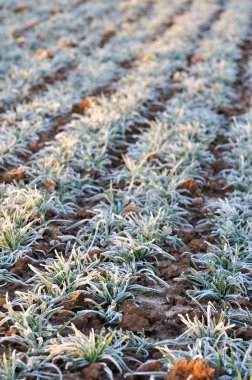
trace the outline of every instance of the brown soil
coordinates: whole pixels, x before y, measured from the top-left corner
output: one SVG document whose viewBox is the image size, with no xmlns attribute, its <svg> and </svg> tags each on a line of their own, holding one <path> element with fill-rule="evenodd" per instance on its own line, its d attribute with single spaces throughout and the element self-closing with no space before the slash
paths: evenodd
<svg viewBox="0 0 252 380">
<path fill-rule="evenodd" d="M 64 380 L 100 380 L 102 379 L 107 380 L 108 378 L 101 365 L 96 363 L 88 366 L 84 368 L 77 372 L 66 374 L 64 376 Z"/>
<path fill-rule="evenodd" d="M 153 360 L 148 363 L 143 364 L 138 367 L 136 371 L 137 372 L 163 372 L 163 368 L 159 361 L 157 361 Z M 135 374 L 128 377 L 126 378 L 129 380 L 149 380 L 151 376 L 147 375 L 139 375 Z"/>
<path fill-rule="evenodd" d="M 10 271 L 12 273 L 18 276 L 24 280 L 30 278 L 33 273 L 30 269 L 28 264 L 32 264 L 32 262 L 30 258 L 28 257 L 23 257 L 18 259 Z"/>
</svg>

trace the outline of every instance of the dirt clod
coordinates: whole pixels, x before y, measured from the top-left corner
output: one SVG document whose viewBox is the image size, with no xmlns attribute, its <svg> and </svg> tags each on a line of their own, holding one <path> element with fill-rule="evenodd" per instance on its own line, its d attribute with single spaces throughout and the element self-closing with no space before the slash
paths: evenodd
<svg viewBox="0 0 252 380">
<path fill-rule="evenodd" d="M 207 245 L 203 239 L 193 239 L 189 242 L 188 246 L 191 250 L 193 253 L 197 253 L 206 252 L 207 250 Z"/>
<path fill-rule="evenodd" d="M 29 273 L 30 271 L 29 267 L 27 265 L 31 263 L 31 259 L 30 259 L 27 257 L 20 257 L 16 262 L 14 266 L 11 270 L 12 273 L 18 276 L 23 277 Z"/>
<path fill-rule="evenodd" d="M 139 372 L 160 372 L 164 371 L 162 366 L 159 361 L 155 360 L 143 364 L 138 367 L 136 371 Z M 148 375 L 139 375 L 135 374 L 129 377 L 128 376 L 128 380 L 149 380 L 150 376 Z"/>
<path fill-rule="evenodd" d="M 123 319 L 121 325 L 122 329 L 125 330 L 131 330 L 134 332 L 138 332 L 149 328 L 149 323 L 148 319 L 146 319 L 144 315 L 144 311 L 139 307 L 130 304 L 126 304 L 124 307 L 123 311 L 124 311 L 123 315 Z"/>
</svg>

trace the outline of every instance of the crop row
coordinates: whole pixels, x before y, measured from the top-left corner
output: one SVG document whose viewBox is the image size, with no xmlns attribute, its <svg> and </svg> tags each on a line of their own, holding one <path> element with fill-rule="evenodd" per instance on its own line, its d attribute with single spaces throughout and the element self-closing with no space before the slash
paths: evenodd
<svg viewBox="0 0 252 380">
<path fill-rule="evenodd" d="M 115 77 L 126 75 L 126 70 L 119 66 L 118 62 L 125 60 L 125 57 L 131 58 L 130 47 L 132 45 L 132 52 L 138 49 L 139 65 L 146 60 L 145 58 L 152 46 L 148 41 L 158 30 L 160 23 L 159 17 L 157 23 L 150 23 L 150 27 L 147 32 L 144 23 L 139 23 L 134 34 L 134 42 L 129 43 L 125 36 L 127 32 L 121 31 L 102 49 L 95 50 L 93 54 L 87 57 L 76 48 L 76 53 L 79 57 L 75 64 L 79 64 L 78 69 L 71 71 L 66 79 L 60 82 L 55 83 L 47 88 L 46 92 L 41 94 L 37 94 L 30 102 L 17 105 L 16 110 L 6 112 L 3 116 L 6 121 L 2 128 L 2 132 L 3 138 L 1 144 L 1 162 L 15 165 L 17 161 L 16 157 L 29 152 L 29 148 L 38 141 L 38 133 L 52 129 L 55 116 L 64 115 L 72 110 L 73 105 L 80 102 L 83 96 L 92 94 L 97 86 L 108 85 Z M 165 13 L 166 18 L 172 15 L 178 7 L 178 1 L 175 5 L 169 7 L 169 12 Z M 125 81 L 130 82 L 131 75 L 125 77 Z M 152 65 L 146 61 L 144 67 Z M 132 75 L 136 76 L 139 68 Z M 36 65 L 35 71 L 39 70 Z M 181 1 L 179 5 L 185 3 Z M 160 22 L 164 21 L 162 17 Z M 144 42 L 147 37 L 147 43 Z M 11 124 L 7 121 L 13 121 Z M 109 59 L 112 55 L 113 59 Z M 84 91 L 84 95 L 80 94 Z"/>
<path fill-rule="evenodd" d="M 161 21 L 157 11 L 162 2 L 157 2 L 151 14 L 147 14 L 140 18 L 138 25 L 140 29 L 136 29 L 136 24 L 133 22 L 143 5 L 137 2 L 133 7 L 123 7 L 123 4 L 115 4 L 115 2 L 105 3 L 96 2 L 91 4 L 87 3 L 71 12 L 60 12 L 30 30 L 26 31 L 22 37 L 26 42 L 21 50 L 17 45 L 18 40 L 11 38 L 13 46 L 8 46 L 8 51 L 12 51 L 11 57 L 13 61 L 13 49 L 16 53 L 15 59 L 18 64 L 9 68 L 4 85 L 5 89 L 3 103 L 7 105 L 12 104 L 16 97 L 22 99 L 29 95 L 29 90 L 40 84 L 42 78 L 52 78 L 58 70 L 67 70 L 71 67 L 75 67 L 76 71 L 71 79 L 76 87 L 81 80 L 85 90 L 90 90 L 85 86 L 86 76 L 91 75 L 95 78 L 99 73 L 99 65 L 104 66 L 110 56 L 114 54 L 113 63 L 116 63 L 116 48 L 119 41 L 121 45 L 120 60 L 128 50 L 128 58 L 130 58 L 130 49 L 137 48 L 141 38 L 143 40 L 154 32 L 155 24 Z M 131 26 L 136 45 L 132 42 L 130 46 L 125 39 L 125 33 Z M 107 48 L 97 49 L 102 42 L 110 34 L 114 43 Z M 149 31 L 143 30 L 142 22 L 149 22 Z M 68 38 L 62 39 L 62 27 Z M 5 27 L 5 33 L 12 36 L 10 32 Z M 39 45 L 37 35 L 42 39 Z M 21 62 L 16 60 L 19 54 Z M 116 70 L 115 64 L 110 70 Z M 93 72 L 89 66 L 93 64 Z M 169 12 L 164 15 L 169 18 Z M 93 85 L 90 80 L 89 86 Z M 93 20 L 88 23 L 88 19 Z M 114 20 L 113 25 L 110 20 Z M 76 75 L 79 80 L 75 79 Z M 60 88 L 64 88 L 63 84 Z"/>
</svg>

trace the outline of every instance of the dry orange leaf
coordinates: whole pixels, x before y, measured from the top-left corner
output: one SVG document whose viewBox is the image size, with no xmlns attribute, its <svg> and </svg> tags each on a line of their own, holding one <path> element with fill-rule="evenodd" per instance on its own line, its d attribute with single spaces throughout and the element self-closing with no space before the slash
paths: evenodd
<svg viewBox="0 0 252 380">
<path fill-rule="evenodd" d="M 15 328 L 11 328 L 10 330 L 6 332 L 5 336 L 17 335 L 18 334 L 18 330 Z"/>
<path fill-rule="evenodd" d="M 65 49 L 69 47 L 69 45 L 67 41 L 64 41 L 60 43 L 59 46 L 60 49 Z"/>
<path fill-rule="evenodd" d="M 203 359 L 198 359 L 200 360 L 192 361 L 182 360 L 178 361 L 171 371 L 166 375 L 165 380 L 183 380 L 187 379 L 194 380 L 213 380 L 215 371 L 214 368 L 210 367 L 210 366 L 207 360 Z"/>
<path fill-rule="evenodd" d="M 0 118 L 0 123 L 4 123 L 5 122 L 9 124 L 11 124 L 15 122 L 15 119 L 4 118 Z"/>
<path fill-rule="evenodd" d="M 132 202 L 130 204 L 123 209 L 122 214 L 123 215 L 129 213 L 136 213 L 134 214 L 139 215 L 139 210 L 136 205 Z"/>
<path fill-rule="evenodd" d="M 177 187 L 180 189 L 191 191 L 196 191 L 198 188 L 199 187 L 197 183 L 194 179 L 188 179 L 186 180 L 181 184 Z"/>
<path fill-rule="evenodd" d="M 6 298 L 4 297 L 0 297 L 0 307 L 3 307 L 6 303 Z M 0 330 L 1 332 L 1 327 Z"/>
<path fill-rule="evenodd" d="M 83 293 L 80 289 L 79 291 L 77 291 L 71 296 L 70 300 L 73 301 L 77 301 Z"/>
<path fill-rule="evenodd" d="M 31 21 L 33 22 L 29 22 L 24 28 L 24 31 L 27 31 L 33 29 L 37 24 L 37 22 L 35 21 Z"/>
<path fill-rule="evenodd" d="M 49 178 L 49 180 L 48 178 L 45 184 L 46 191 L 47 190 L 48 190 L 55 186 L 55 181 L 53 181 L 53 180 Z"/>
<path fill-rule="evenodd" d="M 49 58 L 53 58 L 54 55 L 52 51 L 45 49 L 39 49 L 35 51 L 34 54 L 37 59 L 43 59 L 48 57 Z"/>
<path fill-rule="evenodd" d="M 17 168 L 5 173 L 3 176 L 3 181 L 7 183 L 11 183 L 14 180 L 19 181 L 24 177 L 24 173 L 23 166 L 22 168 L 21 166 Z"/>
<path fill-rule="evenodd" d="M 200 55 L 196 55 L 193 60 L 194 63 L 198 63 L 203 62 L 205 61 L 204 57 Z"/>
<path fill-rule="evenodd" d="M 36 152 L 38 148 L 38 144 L 36 143 L 32 143 L 30 146 L 31 151 L 34 153 Z"/>
<path fill-rule="evenodd" d="M 91 98 L 89 97 L 85 97 L 87 98 L 82 99 L 79 106 L 80 110 L 83 111 L 86 109 L 91 107 Z"/>
</svg>

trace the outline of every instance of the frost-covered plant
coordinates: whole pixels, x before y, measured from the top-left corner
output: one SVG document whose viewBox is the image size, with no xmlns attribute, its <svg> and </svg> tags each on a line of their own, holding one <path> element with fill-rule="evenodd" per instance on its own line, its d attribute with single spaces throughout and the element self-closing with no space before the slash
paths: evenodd
<svg viewBox="0 0 252 380">
<path fill-rule="evenodd" d="M 146 287 L 136 283 L 136 278 L 131 275 L 133 274 L 125 272 L 120 267 L 113 265 L 108 267 L 107 271 L 98 275 L 97 279 L 92 283 L 88 289 L 89 292 L 94 298 L 89 300 L 95 304 L 99 303 L 102 307 L 111 305 L 114 307 L 118 307 L 116 306 L 128 299 L 134 299 L 135 294 L 144 292 L 152 289 Z"/>
<path fill-rule="evenodd" d="M 119 220 L 121 221 L 123 226 L 123 230 L 129 233 L 133 238 L 140 239 L 143 243 L 150 242 L 160 246 L 163 244 L 167 243 L 173 246 L 180 245 L 183 243 L 179 239 L 172 235 L 172 229 L 171 225 L 167 223 L 166 218 L 166 213 L 164 209 L 160 208 L 155 215 L 151 212 L 150 214 L 140 214 L 136 215 L 133 211 L 127 214 L 123 217 L 118 216 Z"/>
<path fill-rule="evenodd" d="M 230 301 L 235 300 L 238 295 L 249 296 L 251 283 L 250 274 L 251 270 L 250 257 L 251 255 L 248 249 L 245 249 L 244 246 L 240 246 L 231 241 L 231 245 L 225 235 L 220 238 L 220 245 L 216 245 L 208 244 L 208 252 L 195 254 L 192 260 L 195 265 L 205 270 L 203 271 L 199 271 L 191 268 L 191 273 L 187 278 L 188 282 L 193 286 L 194 290 L 189 290 L 187 294 L 193 294 L 198 299 L 210 299 Z M 241 270 L 246 268 L 246 272 Z"/>
<path fill-rule="evenodd" d="M 41 379 L 48 379 L 49 375 L 53 379 L 62 379 L 61 373 L 59 369 L 56 365 L 52 364 L 41 358 L 31 356 L 29 357 L 22 353 L 18 353 L 14 350 L 8 354 L 4 353 L 0 362 L 0 378 L 7 380 L 24 380 L 28 377 L 35 377 Z"/>
<path fill-rule="evenodd" d="M 78 231 L 76 240 L 82 245 L 88 249 L 94 245 L 105 247 L 110 243 L 112 239 L 114 234 L 119 229 L 120 225 L 119 221 L 117 220 L 116 215 L 113 211 L 107 204 L 101 203 L 99 206 L 93 207 L 90 211 L 93 215 L 93 217 L 89 219 L 84 219 L 80 222 L 72 226 L 73 227 L 83 224 L 83 226 Z"/>
<path fill-rule="evenodd" d="M 32 252 L 32 246 L 42 237 L 43 227 L 41 226 L 35 226 L 39 219 L 34 219 L 32 212 L 26 209 L 15 206 L 15 208 L 9 212 L 3 207 L 1 211 L 0 220 L 0 281 L 22 283 L 22 280 L 16 275 L 7 270 L 12 267 L 19 258 Z"/>
<path fill-rule="evenodd" d="M 35 225 L 36 220 L 31 220 L 32 214 L 22 209 L 16 208 L 13 213 L 9 214 L 3 209 L 0 216 L 0 247 L 2 254 L 16 254 L 20 255 L 30 252 L 32 246 L 41 236 L 38 229 Z"/>
<path fill-rule="evenodd" d="M 28 142 L 30 142 L 34 133 L 34 132 L 28 122 L 21 121 L 23 122 L 19 123 L 12 128 L 10 128 L 8 124 L 4 123 L 1 127 L 0 155 L 0 163 L 4 168 L 4 164 L 11 165 L 18 165 L 23 161 L 17 156 L 27 155 L 25 154 L 29 153 L 28 146 Z"/>
<path fill-rule="evenodd" d="M 139 332 L 138 335 L 134 333 L 131 331 L 127 331 L 128 341 L 127 351 L 131 353 L 132 352 L 138 354 L 136 355 L 141 355 L 141 357 L 148 357 L 150 353 L 150 351 L 154 349 L 157 344 L 157 341 L 146 337 L 144 333 L 145 332 Z M 122 334 L 122 336 L 126 335 L 124 334 L 126 333 L 121 330 L 120 331 L 119 329 L 118 334 Z"/>
<path fill-rule="evenodd" d="M 251 192 L 247 192 L 246 194 L 235 192 L 228 198 L 224 200 L 220 200 L 213 202 L 209 202 L 209 207 L 214 210 L 214 214 L 211 220 L 213 227 L 213 234 L 219 236 L 225 236 L 228 241 L 230 245 L 238 244 L 241 249 L 245 249 L 250 247 L 250 242 L 252 235 L 251 221 L 252 219 L 252 211 L 250 199 L 251 199 Z"/>
<path fill-rule="evenodd" d="M 52 323 L 53 316 L 61 311 L 63 307 L 55 307 L 53 303 L 52 304 L 44 302 L 36 303 L 33 302 L 33 297 L 28 297 L 22 305 L 21 301 L 17 306 L 9 300 L 7 294 L 6 305 L 7 312 L 1 315 L 2 318 L 0 324 L 1 325 L 8 323 L 16 332 L 10 336 L 0 338 L 0 342 L 13 342 L 21 346 L 25 347 L 29 354 L 38 356 L 45 355 L 45 350 L 49 339 L 59 331 L 63 326 Z"/>
<path fill-rule="evenodd" d="M 249 289 L 251 281 L 247 275 L 241 273 L 239 269 L 235 271 L 229 272 L 220 266 L 216 266 L 213 262 L 209 262 L 206 268 L 208 270 L 205 272 L 191 269 L 191 273 L 187 278 L 189 283 L 193 286 L 194 290 L 188 290 L 188 294 L 192 295 L 198 300 L 206 299 L 211 300 L 222 300 L 228 302 L 235 301 L 238 295 L 248 296 Z"/>
<path fill-rule="evenodd" d="M 157 347 L 164 357 L 162 361 L 168 368 L 182 358 L 192 359 L 205 358 L 210 362 L 219 367 L 223 368 L 227 373 L 226 378 L 225 375 L 220 378 L 227 379 L 232 379 L 236 375 L 241 372 L 246 379 L 249 375 L 251 367 L 251 360 L 250 356 L 251 350 L 249 343 L 241 339 L 235 338 L 232 334 L 232 330 L 235 325 L 230 323 L 227 317 L 227 312 L 222 312 L 218 319 L 215 315 L 217 311 L 210 302 L 206 311 L 206 315 L 200 319 L 196 316 L 193 320 L 188 317 L 181 316 L 181 319 L 186 326 L 186 331 L 174 340 L 169 340 L 167 345 L 160 345 Z M 179 344 L 183 345 L 187 344 L 188 349 L 183 351 L 174 349 L 171 347 Z"/>
<path fill-rule="evenodd" d="M 252 326 L 252 311 L 247 307 L 243 309 L 240 305 L 239 309 L 231 309 L 229 312 L 229 317 L 231 321 L 237 325 L 240 325 L 244 327 L 251 326 Z"/>
<path fill-rule="evenodd" d="M 52 340 L 49 349 L 50 356 L 57 359 L 60 358 L 66 361 L 66 368 L 78 368 L 86 366 L 93 363 L 100 363 L 111 380 L 114 378 L 110 365 L 115 366 L 120 373 L 127 368 L 125 362 L 125 353 L 128 338 L 127 335 L 118 335 L 116 331 L 106 333 L 103 328 L 97 335 L 92 328 L 88 336 L 84 334 L 73 325 L 72 324 L 73 335 L 69 335 L 66 337 L 59 337 L 54 340 Z"/>
<path fill-rule="evenodd" d="M 80 174 L 75 171 L 69 166 L 62 164 L 57 160 L 55 158 L 53 154 L 51 155 L 47 154 L 46 161 L 44 155 L 41 157 L 34 158 L 34 162 L 29 166 L 25 167 L 26 174 L 33 184 L 37 186 L 38 188 L 47 186 L 49 180 L 52 185 L 51 188 L 53 190 L 57 190 L 57 194 L 61 201 L 69 201 L 73 197 L 82 194 L 84 190 L 88 188 L 89 182 L 86 177 L 81 178 Z"/>
<path fill-rule="evenodd" d="M 55 259 L 47 259 L 45 264 L 40 265 L 45 269 L 42 271 L 31 265 L 29 266 L 35 274 L 30 280 L 34 285 L 33 290 L 36 294 L 42 290 L 48 295 L 54 298 L 60 299 L 70 295 L 77 290 L 83 290 L 92 284 L 99 273 L 97 270 L 98 260 L 93 261 L 87 253 L 85 253 L 79 248 L 74 247 L 68 257 L 63 256 L 63 254 L 56 253 Z"/>
<path fill-rule="evenodd" d="M 111 378 L 108 361 L 120 370 L 124 368 L 123 337 L 119 351 L 107 352 L 114 341 L 114 333 L 86 336 L 73 327 L 73 336 L 55 337 L 61 328 L 52 322 L 53 316 L 62 310 L 57 307 L 59 301 L 79 289 L 84 292 L 86 287 L 91 294 L 93 310 L 81 310 L 80 314 L 95 313 L 110 323 L 118 322 L 123 314 L 118 306 L 125 299 L 132 299 L 143 288 L 138 283 L 139 276 L 143 274 L 155 283 L 157 274 L 154 268 L 155 260 L 161 256 L 172 259 L 165 244 L 176 248 L 180 242 L 174 235 L 179 229 L 182 233 L 191 226 L 186 220 L 193 202 L 191 195 L 182 185 L 191 177 L 200 188 L 206 176 L 201 166 L 210 164 L 214 158 L 208 147 L 219 131 L 225 131 L 225 119 L 217 114 L 216 110 L 230 105 L 236 96 L 233 86 L 237 73 L 237 61 L 241 56 L 240 40 L 245 36 L 249 21 L 249 0 L 239 1 L 231 0 L 205 37 L 199 39 L 199 33 L 220 8 L 216 1 L 194 2 L 186 11 L 176 16 L 176 22 L 162 32 L 162 26 L 178 7 L 185 5 L 184 0 L 172 0 L 167 8 L 164 0 L 158 0 L 151 5 L 151 12 L 145 12 L 145 4 L 139 0 L 129 6 L 126 2 L 97 2 L 72 8 L 66 0 L 58 1 L 59 11 L 50 18 L 50 6 L 35 7 L 31 0 L 26 1 L 38 19 L 35 30 L 23 30 L 25 42 L 21 50 L 10 21 L 3 18 L 4 41 L 0 48 L 8 62 L 0 67 L 6 82 L 2 99 L 5 107 L 11 107 L 23 94 L 28 97 L 6 114 L 16 120 L 14 125 L 2 127 L 4 144 L 0 144 L 0 162 L 18 163 L 21 158 L 15 155 L 28 153 L 26 144 L 41 131 L 50 137 L 50 128 L 60 128 L 60 133 L 26 164 L 24 177 L 32 189 L 36 186 L 43 196 L 42 205 L 28 206 L 33 218 L 37 210 L 45 216 L 46 210 L 76 212 L 77 201 L 98 202 L 91 210 L 92 218 L 75 223 L 77 237 L 64 235 L 65 241 L 74 240 L 91 254 L 92 248 L 99 249 L 101 260 L 93 268 L 93 261 L 83 260 L 82 256 L 70 257 L 59 255 L 45 263 L 44 271 L 35 268 L 31 292 L 18 295 L 11 303 L 7 302 L 8 314 L 2 318 L 17 328 L 18 333 L 2 339 L 24 345 L 29 352 L 43 355 L 43 359 L 66 359 L 68 368 L 77 368 L 100 360 Z M 250 297 L 251 277 L 247 271 L 251 268 L 250 219 L 246 212 L 246 226 L 239 221 L 249 202 L 249 197 L 243 197 L 228 223 L 228 212 L 216 215 L 214 235 L 223 234 L 229 241 L 228 249 L 212 248 L 210 254 L 195 254 L 195 264 L 201 263 L 201 272 L 192 271 L 193 295 L 200 299 L 204 297 L 227 301 L 237 300 L 237 294 Z M 180 355 L 192 357 L 205 356 L 216 365 L 224 367 L 231 376 L 248 377 L 251 350 L 247 343 L 232 337 L 226 332 L 229 322 L 224 320 L 220 323 L 210 314 L 212 325 L 207 319 L 183 320 L 187 325 L 186 334 L 172 343 L 177 344 L 189 343 L 188 353 L 172 353 L 175 359 Z M 224 172 L 229 181 L 242 194 L 250 192 L 251 149 L 244 144 L 251 137 L 243 127 L 228 162 L 237 164 L 239 175 L 235 167 Z M 114 77 L 112 95 L 94 96 L 80 117 L 72 116 L 72 121 L 63 126 L 65 113 L 72 112 L 73 101 L 80 103 L 82 97 L 92 93 L 99 86 L 109 85 Z M 45 75 L 53 76 L 59 68 L 66 71 L 66 79 L 49 84 L 41 92 L 32 94 L 30 90 Z M 162 96 L 168 82 L 172 83 L 174 94 L 163 114 L 151 110 L 150 103 L 165 104 L 156 95 Z M 43 39 L 36 39 L 39 35 L 44 37 L 53 53 L 50 59 L 35 59 L 33 39 L 43 46 Z M 142 135 L 138 136 L 138 142 L 128 143 L 133 125 L 142 128 L 146 116 L 150 119 L 157 118 Z M 144 354 L 151 348 L 135 336 L 128 339 L 127 350 Z M 3 9 L 5 15 L 11 14 L 21 29 L 29 20 L 29 12 L 17 16 L 12 5 Z M 102 38 L 113 19 L 112 38 L 98 48 Z M 12 247 L 4 255 L 4 273 L 13 262 Z M 132 58 L 134 53 L 134 66 L 127 73 L 122 64 L 124 59 Z M 188 67 L 188 59 L 192 50 L 203 58 Z M 63 50 L 55 41 L 62 41 L 62 24 L 64 32 L 67 24 L 67 41 Z M 138 211 L 127 215 L 125 210 L 132 201 Z M 12 209 L 10 196 L 4 205 L 6 214 Z M 120 157 L 126 146 L 128 150 L 125 157 L 126 168 Z M 90 15 L 91 22 L 83 22 L 83 14 Z M 109 179 L 114 187 L 103 191 L 100 186 L 107 188 Z M 128 29 L 134 30 L 132 40 L 128 39 Z M 18 252 L 31 244 L 29 238 Z M 116 161 L 117 169 L 105 166 Z M 25 188 L 23 182 L 15 188 Z M 97 175 L 103 175 L 102 179 L 95 180 Z M 245 199 L 246 205 L 239 207 Z"/>
<path fill-rule="evenodd" d="M 129 233 L 125 232 L 125 233 L 114 238 L 114 244 L 109 251 L 105 251 L 104 253 L 109 259 L 114 258 L 120 262 L 128 264 L 133 262 L 144 265 L 145 262 L 146 265 L 151 264 L 157 260 L 156 256 L 159 254 L 170 259 L 173 259 L 173 257 L 151 241 L 144 242 L 142 239 L 133 238 Z"/>
</svg>

